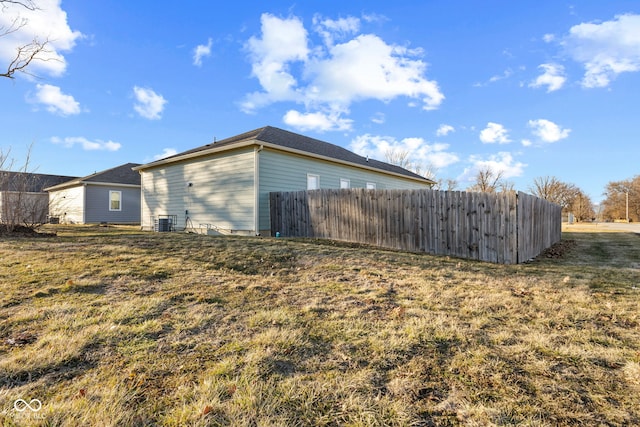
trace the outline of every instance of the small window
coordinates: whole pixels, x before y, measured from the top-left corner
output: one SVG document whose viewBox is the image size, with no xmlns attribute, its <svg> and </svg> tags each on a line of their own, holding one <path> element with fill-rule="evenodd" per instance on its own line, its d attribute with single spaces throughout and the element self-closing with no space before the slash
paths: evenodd
<svg viewBox="0 0 640 427">
<path fill-rule="evenodd" d="M 109 210 L 112 211 L 121 211 L 121 191 L 110 191 L 109 194 Z"/>
<path fill-rule="evenodd" d="M 319 175 L 309 174 L 307 176 L 307 188 L 308 190 L 312 190 L 319 189 L 320 187 L 320 179 Z"/>
<path fill-rule="evenodd" d="M 366 184 L 366 189 L 370 189 L 375 190 L 376 188 L 376 183 L 368 182 Z"/>
<path fill-rule="evenodd" d="M 341 178 L 340 181 L 340 188 L 343 189 L 349 189 L 350 187 L 350 180 L 348 179 Z"/>
</svg>

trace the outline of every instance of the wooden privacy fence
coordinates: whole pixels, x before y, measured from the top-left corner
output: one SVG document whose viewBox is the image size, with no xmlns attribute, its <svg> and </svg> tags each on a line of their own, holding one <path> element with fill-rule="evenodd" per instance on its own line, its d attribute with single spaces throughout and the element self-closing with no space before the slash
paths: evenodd
<svg viewBox="0 0 640 427">
<path fill-rule="evenodd" d="M 367 244 L 408 251 L 452 256 L 504 264 L 522 263 L 536 256 L 561 239 L 561 210 L 560 206 L 521 192 L 493 194 L 452 191 L 412 190 L 324 189 L 320 190 L 270 193 L 271 234 L 279 233 L 284 237 L 301 237 L 322 238 Z"/>
</svg>

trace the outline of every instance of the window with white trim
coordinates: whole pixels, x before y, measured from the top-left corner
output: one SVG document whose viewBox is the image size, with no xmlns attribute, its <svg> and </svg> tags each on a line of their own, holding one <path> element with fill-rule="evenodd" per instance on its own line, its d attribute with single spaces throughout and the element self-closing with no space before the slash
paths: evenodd
<svg viewBox="0 0 640 427">
<path fill-rule="evenodd" d="M 121 211 L 122 205 L 122 195 L 121 191 L 109 191 L 109 211 Z"/>
<path fill-rule="evenodd" d="M 307 174 L 307 190 L 312 190 L 319 189 L 320 187 L 320 177 L 319 175 L 311 174 Z"/>
<path fill-rule="evenodd" d="M 366 184 L 366 189 L 370 189 L 375 190 L 376 188 L 376 183 L 368 182 Z"/>
<path fill-rule="evenodd" d="M 340 188 L 343 189 L 349 189 L 350 187 L 350 180 L 348 179 L 341 178 L 340 181 Z"/>
</svg>

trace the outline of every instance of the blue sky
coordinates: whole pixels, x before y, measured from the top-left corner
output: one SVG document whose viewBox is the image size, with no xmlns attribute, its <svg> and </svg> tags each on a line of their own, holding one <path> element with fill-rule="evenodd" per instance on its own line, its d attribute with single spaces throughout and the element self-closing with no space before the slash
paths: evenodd
<svg viewBox="0 0 640 427">
<path fill-rule="evenodd" d="M 640 80 L 640 3 L 636 1 L 427 1 L 221 2 L 37 0 L 41 9 L 33 13 L 11 6 L 0 12 L 0 27 L 7 28 L 18 10 L 26 25 L 19 31 L 0 38 L 0 65 L 8 64 L 18 45 L 34 38 L 49 39 L 49 60 L 36 62 L 28 74 L 0 81 L 2 100 L 0 147 L 20 163 L 28 146 L 32 143 L 31 168 L 43 173 L 82 176 L 128 162 L 143 163 L 267 125 L 279 127 L 341 145 L 356 152 L 383 160 L 386 151 L 408 151 L 415 164 L 434 170 L 437 178 L 458 180 L 458 189 L 466 189 L 478 168 L 492 167 L 522 191 L 527 191 L 536 177 L 552 176 L 576 185 L 598 203 L 608 182 L 630 178 L 640 173 L 638 155 Z"/>
</svg>

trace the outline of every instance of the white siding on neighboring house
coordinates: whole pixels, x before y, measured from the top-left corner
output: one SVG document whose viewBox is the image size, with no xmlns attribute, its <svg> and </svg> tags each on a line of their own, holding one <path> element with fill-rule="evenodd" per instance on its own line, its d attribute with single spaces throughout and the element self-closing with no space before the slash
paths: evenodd
<svg viewBox="0 0 640 427">
<path fill-rule="evenodd" d="M 367 183 L 375 184 L 376 189 L 418 189 L 429 188 L 428 183 L 365 169 L 280 151 L 266 148 L 260 152 L 259 166 L 260 182 L 259 196 L 260 228 L 264 233 L 270 229 L 269 205 L 269 192 L 307 190 L 309 176 L 319 176 L 319 188 L 326 188 L 339 189 L 347 180 L 351 188 L 366 188 Z"/>
<path fill-rule="evenodd" d="M 49 196 L 49 211 L 51 217 L 58 217 L 61 223 L 73 224 L 85 222 L 84 215 L 85 187 L 81 185 L 54 191 L 50 191 Z"/>
<path fill-rule="evenodd" d="M 141 195 L 142 225 L 144 229 L 153 229 L 154 219 L 160 215 L 177 215 L 176 229 L 199 228 L 202 223 L 225 232 L 237 232 L 247 234 L 254 232 L 254 202 L 255 198 L 254 187 L 254 171 L 255 153 L 254 146 L 221 153 L 207 157 L 199 157 L 194 159 L 147 169 L 141 171 L 142 184 Z"/>
</svg>

